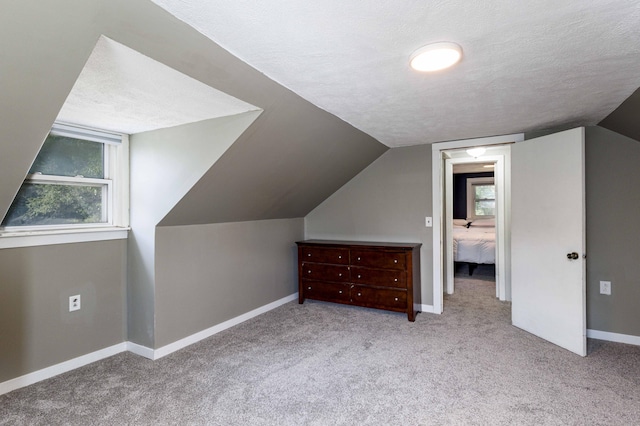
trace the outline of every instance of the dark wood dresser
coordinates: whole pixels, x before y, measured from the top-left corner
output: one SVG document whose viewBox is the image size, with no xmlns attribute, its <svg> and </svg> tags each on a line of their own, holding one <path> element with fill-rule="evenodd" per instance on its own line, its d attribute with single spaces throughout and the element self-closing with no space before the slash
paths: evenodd
<svg viewBox="0 0 640 426">
<path fill-rule="evenodd" d="M 298 241 L 298 264 L 299 304 L 304 303 L 305 298 L 367 307 L 407 313 L 409 321 L 415 321 L 416 309 L 421 302 L 419 243 L 383 243 L 316 240 Z"/>
</svg>

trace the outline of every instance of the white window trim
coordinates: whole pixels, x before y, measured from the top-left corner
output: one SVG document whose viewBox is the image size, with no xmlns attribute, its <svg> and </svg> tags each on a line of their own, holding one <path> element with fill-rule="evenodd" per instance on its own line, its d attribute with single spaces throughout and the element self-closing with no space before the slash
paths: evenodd
<svg viewBox="0 0 640 426">
<path fill-rule="evenodd" d="M 473 185 L 484 185 L 488 184 L 495 185 L 495 181 L 494 177 L 479 177 L 477 178 L 468 178 L 466 183 L 467 185 L 467 219 L 469 220 L 487 218 L 487 219 L 496 217 L 495 215 L 491 215 L 475 216 L 475 191 L 473 191 Z"/>
<path fill-rule="evenodd" d="M 96 227 L 86 228 L 52 230 L 34 231 L 4 232 L 0 235 L 0 249 L 27 247 L 73 243 L 114 240 L 119 239 L 127 239 L 129 228 L 107 226 L 100 228 Z"/>
<path fill-rule="evenodd" d="M 110 188 L 109 213 L 110 223 L 88 224 L 75 225 L 71 227 L 67 225 L 19 227 L 10 227 L 0 228 L 0 249 L 98 241 L 103 241 L 128 238 L 129 224 L 129 135 L 122 134 L 121 144 L 105 144 L 106 149 L 115 150 L 107 158 L 105 165 L 109 179 L 102 179 L 80 178 L 88 183 L 101 184 L 108 184 Z M 28 179 L 47 181 L 68 181 L 66 177 L 42 175 L 29 175 Z M 78 182 L 78 178 L 71 178 L 68 180 Z M 115 161 L 107 161 L 111 157 L 115 157 Z M 86 129 L 92 131 L 97 129 Z"/>
</svg>

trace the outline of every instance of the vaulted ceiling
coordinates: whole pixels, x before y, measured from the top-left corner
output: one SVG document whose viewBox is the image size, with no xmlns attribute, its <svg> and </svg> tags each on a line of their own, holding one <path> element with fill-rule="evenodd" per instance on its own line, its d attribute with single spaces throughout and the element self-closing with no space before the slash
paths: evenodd
<svg viewBox="0 0 640 426">
<path fill-rule="evenodd" d="M 302 217 L 389 149 L 369 135 L 307 101 L 248 65 L 149 0 L 58 0 L 54 2 L 26 2 L 22 0 L 3 0 L 0 26 L 0 220 L 9 208 L 56 117 L 79 124 L 135 132 L 200 120 L 255 109 L 263 111 L 210 168 L 162 224 L 168 225 Z M 189 145 L 183 139 L 193 137 L 194 132 L 171 132 L 176 150 Z M 197 137 L 211 144 L 215 143 L 217 135 L 212 132 Z M 160 191 L 155 191 L 153 197 L 167 197 Z M 161 160 L 181 161 L 178 156 Z"/>
<path fill-rule="evenodd" d="M 152 0 L 261 72 L 314 104 L 339 117 L 390 147 L 485 136 L 596 124 L 607 116 L 640 86 L 640 3 L 636 0 L 592 0 L 516 2 L 508 0 L 468 1 L 464 0 L 396 1 L 363 0 L 355 2 L 332 0 L 318 2 L 247 0 Z M 408 57 L 425 43 L 453 40 L 463 47 L 463 59 L 454 69 L 429 75 L 419 74 L 408 68 Z"/>
<path fill-rule="evenodd" d="M 391 147 L 576 126 L 609 123 L 615 131 L 618 120 L 635 122 L 637 102 L 624 102 L 624 114 L 610 114 L 640 86 L 640 3 L 635 0 L 606 0 L 514 2 L 508 1 L 395 1 L 363 0 L 356 2 L 329 0 L 317 2 L 246 0 L 100 0 L 41 2 L 4 0 L 0 23 L 0 217 L 6 212 L 51 126 L 102 34 L 205 85 L 264 111 L 163 220 L 164 225 L 302 217 Z M 408 56 L 423 44 L 443 40 L 459 42 L 463 49 L 463 60 L 449 71 L 426 75 L 409 70 Z"/>
</svg>

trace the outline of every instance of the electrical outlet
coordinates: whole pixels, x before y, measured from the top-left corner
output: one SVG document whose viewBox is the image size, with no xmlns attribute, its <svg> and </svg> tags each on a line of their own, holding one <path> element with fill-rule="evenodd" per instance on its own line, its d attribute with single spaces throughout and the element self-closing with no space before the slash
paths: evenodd
<svg viewBox="0 0 640 426">
<path fill-rule="evenodd" d="M 76 295 L 74 296 L 70 296 L 69 299 L 69 312 L 76 311 L 81 309 L 81 297 L 80 295 Z"/>
<path fill-rule="evenodd" d="M 427 227 L 431 227 L 433 226 L 432 221 L 432 217 L 425 217 L 425 226 Z"/>
<path fill-rule="evenodd" d="M 600 281 L 600 294 L 607 295 L 611 295 L 611 282 L 609 281 Z"/>
</svg>

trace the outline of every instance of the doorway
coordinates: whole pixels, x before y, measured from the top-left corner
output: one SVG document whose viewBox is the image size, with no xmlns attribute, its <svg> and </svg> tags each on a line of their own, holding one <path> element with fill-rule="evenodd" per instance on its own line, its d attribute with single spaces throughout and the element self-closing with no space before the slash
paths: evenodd
<svg viewBox="0 0 640 426">
<path fill-rule="evenodd" d="M 443 294 L 454 292 L 453 214 L 452 210 L 453 202 L 453 164 L 490 163 L 494 164 L 494 178 L 496 182 L 496 204 L 495 227 L 496 251 L 495 255 L 496 287 L 496 296 L 501 300 L 510 300 L 510 267 L 509 256 L 510 252 L 509 239 L 510 214 L 508 199 L 510 195 L 510 144 L 524 140 L 522 134 L 432 144 L 433 210 L 433 220 L 434 234 L 433 243 L 434 265 L 433 269 L 434 299 L 433 312 L 442 314 L 444 301 Z M 487 149 L 484 154 L 474 157 L 466 153 L 466 148 L 483 146 Z"/>
<path fill-rule="evenodd" d="M 447 195 L 451 193 L 453 197 L 447 197 L 445 209 L 446 229 L 453 231 L 446 236 L 445 244 L 447 256 L 446 269 L 453 276 L 447 276 L 446 293 L 453 294 L 461 280 L 469 280 L 473 282 L 493 283 L 496 297 L 500 298 L 500 291 L 496 278 L 496 263 L 498 246 L 496 242 L 497 196 L 495 172 L 496 162 L 476 159 L 472 162 L 454 163 L 452 179 L 447 174 L 445 185 Z M 453 156 L 457 153 L 447 153 Z"/>
<path fill-rule="evenodd" d="M 509 252 L 505 250 L 509 234 L 507 215 L 506 167 L 510 151 L 509 145 L 488 146 L 481 155 L 470 156 L 465 149 L 441 151 L 444 159 L 444 186 L 445 190 L 444 209 L 444 287 L 447 294 L 453 294 L 455 286 L 455 273 L 456 261 L 474 264 L 491 264 L 495 267 L 496 297 L 503 301 L 508 300 L 507 288 L 508 284 L 507 269 Z M 482 170 L 486 166 L 492 166 L 491 179 L 495 189 L 491 212 L 476 212 L 476 207 L 472 205 L 471 198 L 465 201 L 466 205 L 464 217 L 465 226 L 460 227 L 454 214 L 454 169 L 463 170 Z M 476 183 L 488 183 L 487 178 L 477 178 Z M 486 215 L 481 213 L 492 213 Z"/>
<path fill-rule="evenodd" d="M 450 156 L 445 151 L 468 147 L 518 143 L 503 156 L 504 162 L 503 174 L 507 200 L 505 214 L 497 217 L 496 230 L 499 239 L 501 230 L 509 236 L 503 240 L 510 246 L 501 245 L 498 251 L 498 280 L 505 267 L 505 300 L 512 300 L 512 321 L 513 325 L 582 356 L 586 356 L 585 203 L 585 183 L 584 162 L 585 128 L 576 128 L 523 141 L 523 134 L 436 144 L 432 145 L 432 183 L 434 236 L 433 241 L 433 267 L 434 313 L 442 313 L 445 279 L 445 189 L 446 177 L 452 168 Z M 499 168 L 496 162 L 496 178 Z M 511 165 L 512 160 L 514 165 L 512 174 Z"/>
</svg>

